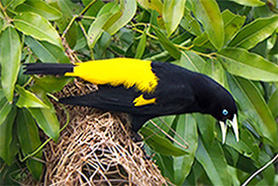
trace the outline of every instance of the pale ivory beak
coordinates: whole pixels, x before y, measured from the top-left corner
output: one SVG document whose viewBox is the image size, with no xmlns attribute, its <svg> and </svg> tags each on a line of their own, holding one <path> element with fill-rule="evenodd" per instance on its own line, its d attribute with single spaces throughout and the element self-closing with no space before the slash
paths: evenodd
<svg viewBox="0 0 278 186">
<path fill-rule="evenodd" d="M 228 120 L 228 118 L 225 123 L 223 121 L 219 121 L 222 133 L 222 144 L 226 143 L 225 142 L 227 130 L 227 127 L 228 123 L 232 126 L 235 136 L 237 143 L 239 140 L 239 135 L 238 128 L 237 115 L 235 114 L 232 120 Z"/>
</svg>

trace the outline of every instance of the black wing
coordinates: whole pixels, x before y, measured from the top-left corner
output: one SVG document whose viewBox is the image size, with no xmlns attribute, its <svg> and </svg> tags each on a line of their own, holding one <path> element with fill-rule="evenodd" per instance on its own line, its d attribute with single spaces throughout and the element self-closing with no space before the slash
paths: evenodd
<svg viewBox="0 0 278 186">
<path fill-rule="evenodd" d="M 183 109 L 186 105 L 190 105 L 193 101 L 191 95 L 192 94 L 185 95 L 182 93 L 182 89 L 179 89 L 178 86 L 169 86 L 165 89 L 162 89 L 158 86 L 156 91 L 153 93 L 143 93 L 137 90 L 133 87 L 128 89 L 122 86 L 113 87 L 113 86 L 108 85 L 106 86 L 99 86 L 99 90 L 86 95 L 80 96 L 76 96 L 63 98 L 59 100 L 61 103 L 66 104 L 85 106 L 93 107 L 98 108 L 103 110 L 112 111 L 125 112 L 130 114 L 139 115 L 146 115 L 150 117 L 154 117 L 163 115 L 176 114 L 182 113 Z M 134 100 L 142 94 L 145 99 L 149 99 L 156 98 L 156 102 L 140 106 L 134 106 Z"/>
</svg>

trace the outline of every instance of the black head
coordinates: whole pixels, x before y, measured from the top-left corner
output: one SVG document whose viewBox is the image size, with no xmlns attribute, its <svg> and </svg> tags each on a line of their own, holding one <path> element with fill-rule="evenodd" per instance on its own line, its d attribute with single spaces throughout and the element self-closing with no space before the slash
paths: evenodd
<svg viewBox="0 0 278 186">
<path fill-rule="evenodd" d="M 231 125 L 234 131 L 237 142 L 239 139 L 238 135 L 237 112 L 237 107 L 234 99 L 230 93 L 222 86 L 212 79 L 204 75 L 199 75 L 200 79 L 200 82 L 195 82 L 199 84 L 198 86 L 197 84 L 198 90 L 197 89 L 198 95 L 197 93 L 198 104 L 201 108 L 200 112 L 203 113 L 209 114 L 216 118 L 219 121 L 222 132 L 222 137 L 223 143 L 225 140 L 227 128 L 227 125 Z"/>
</svg>

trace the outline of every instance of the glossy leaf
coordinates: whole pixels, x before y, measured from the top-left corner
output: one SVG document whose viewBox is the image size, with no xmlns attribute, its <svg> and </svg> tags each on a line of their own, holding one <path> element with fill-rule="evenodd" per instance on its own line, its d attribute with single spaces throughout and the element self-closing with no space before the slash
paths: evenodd
<svg viewBox="0 0 278 186">
<path fill-rule="evenodd" d="M 221 13 L 221 14 L 223 18 L 224 28 L 225 36 L 224 45 L 226 45 L 229 40 L 234 37 L 235 33 L 240 29 L 243 24 L 245 20 L 245 17 L 233 14 L 228 10 L 226 10 Z M 196 46 L 200 46 L 208 48 L 214 48 L 211 44 L 211 42 L 209 41 L 207 33 L 202 33 L 204 34 L 199 34 L 194 40 L 194 45 Z"/>
<path fill-rule="evenodd" d="M 55 114 L 55 110 L 54 109 L 38 108 L 28 108 L 29 112 L 30 112 L 37 123 L 44 132 L 50 137 L 56 141 L 58 140 L 59 134 L 59 122 Z"/>
<path fill-rule="evenodd" d="M 185 11 L 184 14 L 184 18 L 181 22 L 181 26 L 186 30 L 192 34 L 196 36 L 202 35 L 201 34 L 202 32 L 201 27 L 199 23 L 192 15 L 190 10 L 185 7 L 184 6 Z"/>
<path fill-rule="evenodd" d="M 140 59 L 143 55 L 145 50 L 147 38 L 146 33 L 146 29 L 141 36 L 139 43 L 136 50 L 136 54 L 135 54 L 134 58 Z"/>
<path fill-rule="evenodd" d="M 224 33 L 224 25 L 220 11 L 218 5 L 215 0 L 209 0 L 211 1 L 205 0 L 197 0 L 195 4 L 194 5 L 194 13 L 199 21 L 201 22 L 203 26 L 205 31 L 207 34 L 210 41 L 216 49 L 221 49 L 224 43 Z"/>
<path fill-rule="evenodd" d="M 239 142 L 236 142 L 234 135 L 232 132 L 228 132 L 227 135 L 225 144 L 232 147 L 241 154 L 245 156 L 246 157 L 250 158 L 255 161 L 259 160 L 258 159 L 260 148 L 259 150 L 259 145 L 254 137 L 251 132 L 247 130 L 248 129 L 242 127 L 240 130 Z M 219 140 L 220 142 L 222 138 L 219 134 Z"/>
<path fill-rule="evenodd" d="M 188 175 L 191 170 L 192 165 L 194 161 L 195 155 L 196 149 L 197 151 L 198 141 L 197 124 L 193 116 L 189 114 L 185 114 L 187 115 L 180 115 L 178 120 L 177 123 L 176 131 L 179 136 L 185 141 L 189 144 L 189 148 L 185 150 L 189 153 L 188 154 L 178 157 L 173 157 L 174 181 L 175 180 L 175 185 L 182 185 L 185 179 Z M 183 142 L 179 137 L 175 136 L 176 140 L 183 144 Z"/>
<path fill-rule="evenodd" d="M 204 67 L 206 63 L 203 59 L 203 58 L 198 55 L 195 53 L 189 50 L 190 51 L 183 51 L 181 57 L 181 58 L 178 64 L 179 65 L 189 70 L 196 72 L 202 72 Z"/>
<path fill-rule="evenodd" d="M 33 152 L 39 147 L 41 143 L 39 135 L 39 132 L 35 122 L 29 112 L 25 109 L 19 109 L 16 120 L 18 137 L 23 155 L 26 156 Z M 37 181 L 40 179 L 43 168 L 43 164 L 35 159 L 29 158 L 26 163 L 29 170 Z M 35 156 L 35 157 L 40 159 L 42 156 L 42 151 L 39 151 Z"/>
<path fill-rule="evenodd" d="M 16 105 L 21 108 L 23 107 L 30 108 L 49 108 L 48 105 L 47 105 L 41 100 L 33 93 L 27 90 L 26 90 L 18 85 L 16 87 L 17 91 L 19 94 L 19 98 Z"/>
<path fill-rule="evenodd" d="M 215 139 L 215 126 L 219 124 L 215 122 L 217 121 L 211 116 L 210 115 L 206 115 L 198 113 L 195 113 L 193 114 L 197 123 L 198 129 L 199 130 L 201 135 L 203 139 L 206 143 L 206 144 L 210 144 L 214 143 Z"/>
<path fill-rule="evenodd" d="M 6 18 L 5 20 L 5 17 L 1 11 L 0 12 L 0 35 L 2 31 L 5 30 L 8 25 L 8 22 Z"/>
<path fill-rule="evenodd" d="M 121 0 L 121 7 L 120 16 L 113 14 L 118 18 L 116 19 L 118 20 L 114 21 L 113 17 L 109 20 L 108 21 L 105 25 L 104 29 L 111 35 L 113 35 L 120 29 L 125 25 L 132 19 L 136 12 L 137 5 L 135 0 L 129 0 L 127 1 Z"/>
<path fill-rule="evenodd" d="M 101 8 L 105 5 L 104 1 L 103 3 L 102 0 L 96 0 L 90 7 L 87 12 L 83 15 L 89 16 L 96 17 L 96 16 Z M 83 3 L 85 7 L 89 6 L 89 4 L 93 1 L 89 0 L 82 0 L 82 4 Z"/>
<path fill-rule="evenodd" d="M 21 13 L 15 17 L 14 21 L 15 27 L 26 35 L 29 35 L 36 39 L 40 40 L 41 41 L 46 41 L 55 45 L 61 48 L 63 48 L 61 40 L 57 32 L 53 26 L 43 17 L 37 14 L 26 12 L 22 13 Z"/>
<path fill-rule="evenodd" d="M 163 3 L 159 0 L 137 0 L 138 3 L 144 8 L 148 10 L 149 9 L 155 10 L 161 15 L 162 15 L 163 5 Z"/>
<path fill-rule="evenodd" d="M 57 3 L 59 8 L 63 15 L 61 19 L 57 21 L 57 23 L 61 31 L 64 32 L 70 22 L 74 16 L 78 15 L 82 10 L 82 6 L 79 4 L 75 3 L 70 0 L 57 0 Z M 69 29 L 66 34 L 66 39 L 69 44 L 70 47 L 74 47 L 76 45 L 78 34 L 78 26 L 77 22 L 74 22 Z"/>
<path fill-rule="evenodd" d="M 3 91 L 1 89 L 0 92 L 0 125 L 5 121 L 12 108 L 12 104 L 9 103 L 4 95 Z"/>
<path fill-rule="evenodd" d="M 196 154 L 196 158 L 198 161 L 203 167 L 205 171 L 213 185 L 232 185 L 232 182 L 230 176 L 228 172 L 228 167 L 222 150 L 221 147 L 218 142 L 214 142 L 212 145 L 208 145 L 208 143 L 204 142 L 201 140 L 199 140 L 198 147 Z"/>
<path fill-rule="evenodd" d="M 243 16 L 237 15 L 231 12 L 228 9 L 224 11 L 223 10 L 222 15 L 224 24 L 225 38 L 225 43 L 224 41 L 225 45 L 229 40 L 233 38 L 234 36 L 240 29 L 244 23 L 246 18 Z"/>
<path fill-rule="evenodd" d="M 155 27 L 153 27 L 156 34 L 160 43 L 165 49 L 166 50 L 168 51 L 170 55 L 176 59 L 179 59 L 181 54 L 177 47 L 173 44 L 159 28 Z"/>
<path fill-rule="evenodd" d="M 275 92 L 273 92 L 269 100 L 268 104 L 269 108 L 271 111 L 274 118 L 277 118 L 278 116 L 278 87 Z"/>
<path fill-rule="evenodd" d="M 278 135 L 277 128 L 276 124 L 271 112 L 259 91 L 255 85 L 251 81 L 241 78 L 237 78 L 228 76 L 229 83 L 232 92 L 236 99 L 240 101 L 240 106 L 242 111 L 253 120 L 250 123 L 261 136 L 263 136 L 268 143 L 277 148 Z"/>
<path fill-rule="evenodd" d="M 217 57 L 228 72 L 235 75 L 250 79 L 250 80 L 271 81 L 278 81 L 278 65 L 275 64 L 270 62 L 264 58 L 254 53 L 251 53 L 244 49 L 236 48 L 225 48 L 217 53 Z"/>
<path fill-rule="evenodd" d="M 167 35 L 169 36 L 175 31 L 179 24 L 183 16 L 184 12 L 184 10 L 185 0 L 165 0 L 163 6 L 163 10 L 162 15 L 165 25 L 167 31 Z"/>
<path fill-rule="evenodd" d="M 48 63 L 70 63 L 70 61 L 68 57 L 63 50 L 55 45 L 52 44 L 45 41 L 38 41 L 34 39 L 31 37 L 27 36 L 25 39 L 25 42 L 30 48 L 32 50 L 36 56 L 36 57 L 40 59 L 40 61 Z"/>
<path fill-rule="evenodd" d="M 56 20 L 62 17 L 62 15 L 60 11 L 55 8 L 51 6 L 47 3 L 41 0 L 29 0 L 17 7 L 15 11 L 18 12 L 33 12 L 40 15 L 45 18 L 51 21 Z"/>
<path fill-rule="evenodd" d="M 41 88 L 47 92 L 52 93 L 54 93 L 62 90 L 66 84 L 68 84 L 71 80 L 72 82 L 72 78 L 64 77 L 56 78 L 58 77 L 49 76 L 46 76 L 42 77 L 35 77 L 34 76 L 35 80 L 34 86 L 37 86 Z M 49 86 L 50 85 L 52 86 Z"/>
<path fill-rule="evenodd" d="M 21 45 L 19 36 L 15 29 L 13 27 L 9 26 L 1 33 L 0 38 L 0 52 L 1 74 L 1 81 L 3 90 L 6 97 L 9 102 L 12 102 L 13 100 L 14 91 L 15 85 L 19 71 L 20 66 L 21 52 Z"/>
<path fill-rule="evenodd" d="M 278 27 L 278 17 L 276 14 L 275 16 L 264 18 L 259 18 L 242 28 L 229 45 L 229 46 L 245 48 L 246 49 L 250 49 L 257 45 L 260 42 L 264 40 L 272 34 Z"/>
<path fill-rule="evenodd" d="M 182 149 L 177 147 L 174 145 L 167 139 L 166 138 L 159 135 L 155 132 L 149 129 L 150 128 L 143 127 L 142 129 L 141 127 L 140 133 L 142 133 L 144 137 L 144 141 L 155 151 L 163 155 L 167 155 L 167 156 L 171 155 L 174 156 L 178 156 L 185 155 L 187 152 Z"/>
<path fill-rule="evenodd" d="M 230 0 L 241 5 L 248 6 L 256 7 L 258 6 L 262 6 L 266 4 L 262 1 L 258 0 Z"/>
<path fill-rule="evenodd" d="M 14 106 L 5 120 L 0 127 L 0 139 L 1 143 L 0 148 L 0 157 L 9 165 L 11 165 L 12 164 L 15 153 L 12 141 L 13 139 L 13 126 L 16 114 L 16 110 Z"/>
<path fill-rule="evenodd" d="M 103 29 L 104 26 L 109 19 L 113 14 L 111 12 L 107 12 L 97 17 L 91 25 L 88 31 L 88 36 L 87 41 L 88 45 L 91 49 L 94 48 L 95 45 L 98 40 L 101 36 L 104 30 Z"/>
<path fill-rule="evenodd" d="M 27 0 L 2 0 L 1 3 L 3 3 L 4 7 L 5 7 L 9 8 L 13 10 L 18 6 L 26 1 Z"/>
<path fill-rule="evenodd" d="M 211 60 L 207 61 L 203 71 L 201 72 L 207 75 L 223 86 L 226 87 L 226 74 L 224 69 L 221 64 L 219 60 L 212 58 Z"/>
</svg>

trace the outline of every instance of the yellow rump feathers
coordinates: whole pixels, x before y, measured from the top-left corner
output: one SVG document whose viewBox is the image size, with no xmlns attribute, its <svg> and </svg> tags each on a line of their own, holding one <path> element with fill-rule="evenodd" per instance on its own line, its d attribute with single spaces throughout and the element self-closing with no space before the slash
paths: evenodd
<svg viewBox="0 0 278 186">
<path fill-rule="evenodd" d="M 101 85 L 105 84 L 109 84 L 113 86 L 117 86 L 122 85 L 129 88 L 135 85 L 137 89 L 143 92 L 153 92 L 158 84 L 158 79 L 156 75 L 152 72 L 151 61 L 144 61 L 136 59 L 124 58 L 116 58 L 112 59 L 100 60 L 86 62 L 82 63 L 77 63 L 75 67 L 73 72 L 67 72 L 64 76 L 70 76 L 79 77 L 83 79 L 92 83 Z"/>
</svg>

